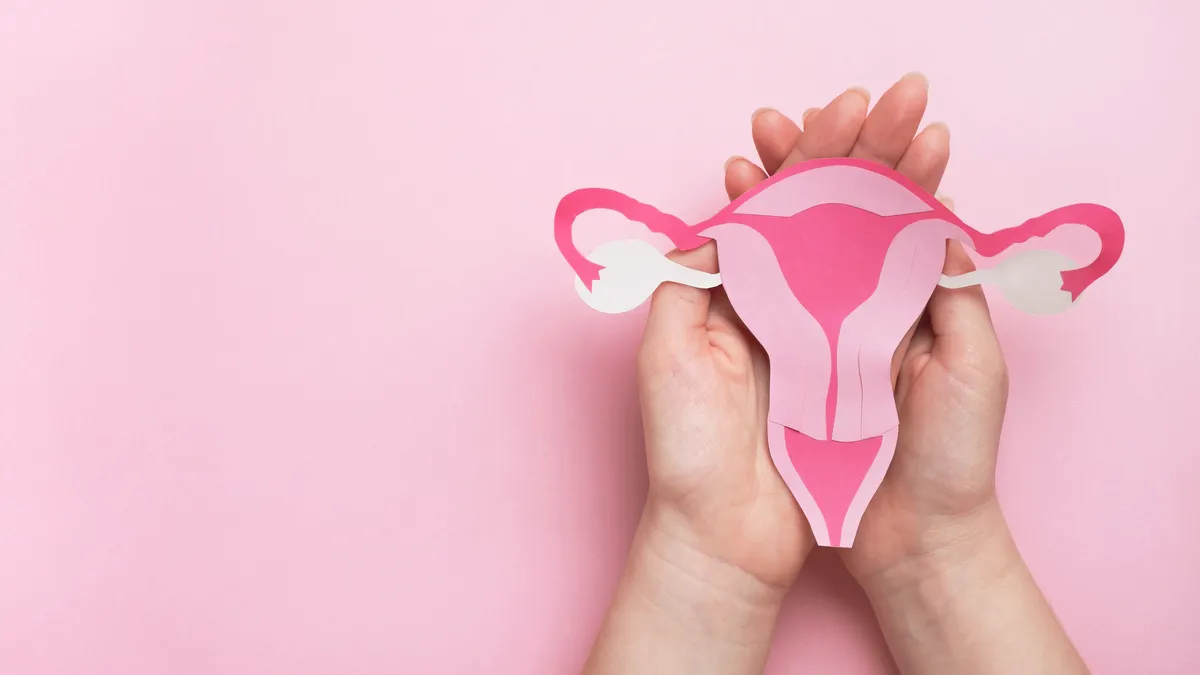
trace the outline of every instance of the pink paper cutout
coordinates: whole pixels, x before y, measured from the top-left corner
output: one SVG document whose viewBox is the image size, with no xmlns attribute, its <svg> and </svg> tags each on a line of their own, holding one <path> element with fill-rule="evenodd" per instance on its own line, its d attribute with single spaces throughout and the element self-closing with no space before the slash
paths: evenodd
<svg viewBox="0 0 1200 675">
<path fill-rule="evenodd" d="M 820 543 L 836 546 L 852 543 L 859 520 L 893 456 L 898 421 L 890 380 L 890 359 L 906 331 L 918 317 L 940 280 L 946 240 L 955 239 L 991 258 L 1018 244 L 1073 223 L 1091 228 L 1102 244 L 1091 264 L 1061 272 L 1061 291 L 1067 291 L 1072 301 L 1117 262 L 1125 240 L 1120 218 L 1108 208 L 1093 204 L 1077 204 L 1057 209 L 1012 228 L 986 235 L 972 228 L 904 176 L 863 159 L 825 159 L 798 164 L 759 184 L 713 217 L 693 226 L 619 193 L 597 188 L 575 191 L 562 200 L 555 215 L 555 237 L 561 251 L 589 291 L 602 268 L 583 256 L 572 243 L 571 224 L 580 213 L 594 208 L 614 210 L 666 236 L 680 249 L 691 249 L 715 239 L 722 281 L 736 311 L 771 357 L 769 446 L 773 460 L 806 514 Z"/>
<path fill-rule="evenodd" d="M 883 437 L 866 438 L 855 442 L 842 443 L 816 440 L 798 431 L 784 427 L 784 444 L 787 457 L 821 510 L 830 538 L 827 545 L 840 546 L 844 524 L 851 504 L 882 446 Z"/>
</svg>

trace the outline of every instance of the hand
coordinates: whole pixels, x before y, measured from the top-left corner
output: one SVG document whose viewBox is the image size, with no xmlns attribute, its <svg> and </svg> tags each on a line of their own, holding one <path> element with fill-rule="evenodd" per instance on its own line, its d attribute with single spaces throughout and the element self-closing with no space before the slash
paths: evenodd
<svg viewBox="0 0 1200 675">
<path fill-rule="evenodd" d="M 953 290 L 938 288 L 930 299 L 926 312 L 897 352 L 899 367 L 894 380 L 900 427 L 896 453 L 891 467 L 863 518 L 855 547 L 842 553 L 849 570 L 865 586 L 884 581 L 887 575 L 899 573 L 903 566 L 934 562 L 936 558 L 969 556 L 980 539 L 1005 528 L 995 496 L 996 459 L 1008 393 L 1007 369 L 982 291 L 977 287 Z M 954 275 L 974 270 L 974 266 L 958 242 L 949 243 L 943 274 Z"/>
</svg>

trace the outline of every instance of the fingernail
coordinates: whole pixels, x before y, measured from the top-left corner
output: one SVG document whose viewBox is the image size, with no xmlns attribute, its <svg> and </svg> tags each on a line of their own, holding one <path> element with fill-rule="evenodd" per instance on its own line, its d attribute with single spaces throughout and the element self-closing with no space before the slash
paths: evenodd
<svg viewBox="0 0 1200 675">
<path fill-rule="evenodd" d="M 871 95 L 868 89 L 862 86 L 853 86 L 846 91 L 856 93 L 863 97 L 868 103 L 871 99 Z"/>
<path fill-rule="evenodd" d="M 775 108 L 767 107 L 760 107 L 753 112 L 751 118 L 752 124 L 761 114 L 769 112 L 776 112 Z"/>
<path fill-rule="evenodd" d="M 802 113 L 800 123 L 799 125 L 802 130 L 806 129 L 808 121 L 811 117 L 820 112 L 821 108 L 808 108 Z"/>
<path fill-rule="evenodd" d="M 920 82 L 927 90 L 929 86 L 929 81 L 926 75 L 918 71 L 913 71 L 904 75 L 901 79 L 906 80 L 912 80 Z"/>
<path fill-rule="evenodd" d="M 950 132 L 948 125 L 944 122 L 940 121 L 936 121 L 929 124 L 926 128 L 927 129 L 935 127 L 939 127 L 944 130 L 944 131 L 948 136 Z"/>
<path fill-rule="evenodd" d="M 732 163 L 738 160 L 745 159 L 738 155 L 733 155 L 726 160 L 724 164 L 724 170 L 727 171 Z"/>
</svg>

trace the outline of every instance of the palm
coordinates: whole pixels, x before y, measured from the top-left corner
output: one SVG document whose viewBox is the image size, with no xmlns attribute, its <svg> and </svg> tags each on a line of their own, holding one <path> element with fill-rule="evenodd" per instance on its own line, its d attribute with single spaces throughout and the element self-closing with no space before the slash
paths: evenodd
<svg viewBox="0 0 1200 675">
<path fill-rule="evenodd" d="M 845 561 L 859 579 L 881 570 L 916 553 L 908 549 L 921 533 L 935 532 L 958 516 L 979 507 L 993 494 L 994 446 L 1003 412 L 1005 380 L 998 348 L 994 342 L 962 351 L 952 338 L 936 339 L 925 316 L 901 356 L 896 385 L 900 432 L 893 464 L 861 521 L 859 537 L 854 548 L 844 551 Z M 980 419 L 995 419 L 997 424 L 980 436 Z M 960 264 L 966 257 L 960 250 L 952 251 Z"/>
<path fill-rule="evenodd" d="M 766 354 L 741 326 L 722 294 L 716 291 L 704 323 L 681 340 L 667 341 L 649 328 L 638 363 L 645 410 L 648 460 L 653 499 L 662 498 L 674 506 L 697 531 L 688 533 L 704 553 L 739 568 L 770 585 L 785 588 L 794 579 L 812 542 L 810 531 L 797 504 L 771 463 L 766 443 L 768 367 Z M 716 266 L 710 249 L 696 252 L 688 264 L 699 267 Z M 689 293 L 692 289 L 673 287 L 663 293 Z M 661 420 L 669 421 L 669 427 L 660 428 Z"/>
</svg>

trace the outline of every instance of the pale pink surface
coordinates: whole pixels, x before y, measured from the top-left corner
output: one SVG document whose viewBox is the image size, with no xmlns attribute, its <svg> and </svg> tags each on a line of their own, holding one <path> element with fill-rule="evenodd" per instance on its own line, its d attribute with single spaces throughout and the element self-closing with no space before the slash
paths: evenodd
<svg viewBox="0 0 1200 675">
<path fill-rule="evenodd" d="M 1066 314 L 1038 318 L 993 302 L 1013 379 L 999 480 L 1007 514 L 1036 576 L 1096 673 L 1197 673 L 1200 592 L 1200 443 L 1194 422 L 1200 367 L 1195 268 L 1200 97 L 1190 83 L 1199 68 L 1193 3 L 1008 2 L 846 3 L 578 3 L 192 2 L 24 0 L 0 5 L 0 667 L 11 673 L 561 673 L 578 669 L 614 586 L 645 487 L 632 367 L 643 314 L 600 316 L 581 303 L 547 229 L 558 198 L 582 184 L 618 188 L 693 223 L 721 208 L 720 163 L 729 152 L 749 153 L 748 112 L 765 103 L 797 113 L 857 81 L 878 93 L 905 68 L 923 69 L 934 81 L 932 116 L 950 121 L 956 150 L 945 186 L 968 223 L 999 228 L 1074 201 L 1099 201 L 1119 211 L 1130 234 L 1122 261 Z M 779 626 L 769 672 L 892 672 L 867 606 L 829 551 L 814 554 Z"/>
</svg>

